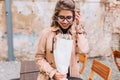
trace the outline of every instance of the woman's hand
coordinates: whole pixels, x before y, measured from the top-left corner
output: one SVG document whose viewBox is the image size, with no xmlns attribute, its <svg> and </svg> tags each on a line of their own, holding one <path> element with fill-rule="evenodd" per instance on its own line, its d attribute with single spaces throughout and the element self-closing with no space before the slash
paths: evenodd
<svg viewBox="0 0 120 80">
<path fill-rule="evenodd" d="M 81 17 L 80 12 L 75 12 L 75 17 L 77 26 L 78 25 L 80 25 L 81 21 L 81 19 L 80 21 Z"/>
<path fill-rule="evenodd" d="M 77 33 L 84 33 L 85 32 L 84 27 L 81 26 L 81 16 L 79 11 L 77 12 L 75 12 L 76 25 L 75 29 Z"/>
<path fill-rule="evenodd" d="M 53 79 L 58 80 L 67 80 L 67 74 L 63 74 L 63 73 L 56 72 L 54 76 L 53 75 Z"/>
</svg>

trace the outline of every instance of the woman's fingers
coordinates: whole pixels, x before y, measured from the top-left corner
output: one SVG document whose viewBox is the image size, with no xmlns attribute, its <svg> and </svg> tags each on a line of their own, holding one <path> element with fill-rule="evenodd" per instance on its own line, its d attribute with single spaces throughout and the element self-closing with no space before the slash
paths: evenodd
<svg viewBox="0 0 120 80">
<path fill-rule="evenodd" d="M 79 25 L 80 23 L 81 15 L 80 14 L 76 12 L 75 14 L 76 24 Z"/>
<path fill-rule="evenodd" d="M 56 72 L 54 76 L 54 78 L 55 80 L 59 80 L 67 77 L 67 75 L 65 74 L 61 74 L 63 73 Z"/>
</svg>

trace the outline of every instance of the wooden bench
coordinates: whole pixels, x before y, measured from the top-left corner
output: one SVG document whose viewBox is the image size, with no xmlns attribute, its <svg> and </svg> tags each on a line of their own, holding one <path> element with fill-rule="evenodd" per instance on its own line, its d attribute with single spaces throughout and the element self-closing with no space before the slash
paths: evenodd
<svg viewBox="0 0 120 80">
<path fill-rule="evenodd" d="M 115 63 L 119 71 L 120 71 L 120 51 L 116 50 L 113 51 L 114 61 Z"/>
<path fill-rule="evenodd" d="M 92 65 L 90 74 L 88 80 L 95 80 L 91 78 L 95 78 L 93 77 L 95 73 L 101 77 L 102 78 L 104 79 L 102 80 L 110 80 L 112 69 L 108 66 L 99 61 L 94 59 Z"/>
<path fill-rule="evenodd" d="M 79 53 L 78 55 L 79 61 L 82 65 L 81 69 L 80 70 L 80 74 L 82 74 L 85 68 L 85 66 L 87 62 L 87 54 L 81 54 Z"/>
<path fill-rule="evenodd" d="M 20 80 L 37 80 L 37 75 L 38 77 L 39 70 L 36 65 L 35 62 L 36 61 L 22 61 L 21 64 L 20 76 Z"/>
<path fill-rule="evenodd" d="M 37 80 L 37 75 L 38 77 L 39 70 L 36 65 L 35 62 L 36 61 L 22 61 L 21 64 L 20 77 L 20 80 L 33 80 Z M 80 78 L 70 77 L 70 80 L 84 80 Z M 13 79 L 15 80 L 19 80 L 19 79 Z"/>
</svg>

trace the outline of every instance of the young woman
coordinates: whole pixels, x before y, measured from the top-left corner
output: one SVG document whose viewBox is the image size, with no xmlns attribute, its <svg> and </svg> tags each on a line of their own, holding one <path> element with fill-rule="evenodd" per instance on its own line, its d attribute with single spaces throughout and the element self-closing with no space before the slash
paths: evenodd
<svg viewBox="0 0 120 80">
<path fill-rule="evenodd" d="M 80 14 L 75 11 L 75 4 L 74 0 L 58 0 L 58 1 L 55 7 L 54 14 L 53 14 L 51 27 L 48 28 L 44 30 L 43 31 L 40 36 L 39 44 L 38 45 L 38 49 L 36 55 L 36 64 L 37 64 L 40 71 L 40 74 L 38 76 L 38 80 L 59 80 L 63 78 L 69 77 L 75 77 L 79 78 L 80 76 L 79 72 L 80 68 L 78 61 L 78 59 L 77 54 L 82 53 L 88 53 L 89 49 L 88 44 L 88 42 L 85 36 L 85 34 L 86 34 L 84 30 L 81 26 L 80 18 Z M 72 36 L 73 44 L 70 63 L 68 74 L 63 74 L 57 71 L 55 62 L 54 58 L 54 54 L 53 52 L 55 48 L 56 40 L 56 36 L 61 35 L 65 34 L 63 35 L 69 35 L 71 38 Z M 73 25 L 74 21 L 76 25 L 76 26 Z"/>
</svg>

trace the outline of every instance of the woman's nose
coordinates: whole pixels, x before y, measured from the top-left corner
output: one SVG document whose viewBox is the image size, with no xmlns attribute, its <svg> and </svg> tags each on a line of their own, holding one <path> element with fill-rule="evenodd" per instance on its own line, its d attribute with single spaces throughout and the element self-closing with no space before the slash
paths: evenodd
<svg viewBox="0 0 120 80">
<path fill-rule="evenodd" d="M 64 23 L 67 23 L 68 21 L 66 19 L 62 22 Z"/>
</svg>

